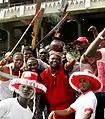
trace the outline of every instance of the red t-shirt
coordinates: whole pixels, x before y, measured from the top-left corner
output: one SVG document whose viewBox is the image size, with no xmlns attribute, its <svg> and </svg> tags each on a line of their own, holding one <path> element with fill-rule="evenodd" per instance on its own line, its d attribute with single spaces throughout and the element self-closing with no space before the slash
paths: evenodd
<svg viewBox="0 0 105 119">
<path fill-rule="evenodd" d="M 74 102 L 75 96 L 74 90 L 70 87 L 69 82 L 69 80 L 67 76 L 64 72 L 64 70 L 62 66 L 58 71 L 57 70 L 56 76 L 52 76 L 50 69 L 50 68 L 45 69 L 41 74 L 41 77 L 45 86 L 47 87 L 47 90 L 46 95 L 50 104 L 50 107 L 51 111 L 57 109 L 57 110 L 62 109 L 68 108 L 71 103 Z"/>
</svg>

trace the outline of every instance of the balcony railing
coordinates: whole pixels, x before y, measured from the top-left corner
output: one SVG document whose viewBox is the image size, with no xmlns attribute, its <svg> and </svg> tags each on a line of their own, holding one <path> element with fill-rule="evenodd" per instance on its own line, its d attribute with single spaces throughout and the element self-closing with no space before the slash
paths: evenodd
<svg viewBox="0 0 105 119">
<path fill-rule="evenodd" d="M 13 6 L 14 7 L 8 7 L 0 10 L 0 22 L 5 22 L 6 19 L 13 20 L 20 18 L 24 18 L 28 16 L 33 16 L 35 12 L 36 6 L 36 4 L 28 4 L 22 5 L 24 4 L 18 4 L 18 7 L 15 3 Z M 105 0 L 67 0 L 68 4 L 69 2 L 68 11 L 69 11 L 77 13 L 88 12 L 90 12 L 94 10 L 97 11 L 99 11 L 99 9 L 103 10 L 101 9 L 105 10 Z M 45 9 L 45 14 L 56 13 L 60 12 L 60 11 L 62 4 L 62 0 L 52 0 L 49 2 L 42 2 L 41 7 L 44 7 Z"/>
<path fill-rule="evenodd" d="M 8 1 L 10 0 L 1 0 L 0 3 L 0 8 L 11 7 L 23 5 L 34 4 L 33 0 L 20 0 L 16 1 L 12 0 Z M 59 0 L 41 0 L 41 2 L 54 2 Z M 36 3 L 36 2 L 35 1 L 35 3 Z"/>
</svg>

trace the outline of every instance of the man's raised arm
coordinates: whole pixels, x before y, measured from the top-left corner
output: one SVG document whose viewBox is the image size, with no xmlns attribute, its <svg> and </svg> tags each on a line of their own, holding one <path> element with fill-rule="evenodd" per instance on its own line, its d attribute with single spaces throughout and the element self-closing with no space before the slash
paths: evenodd
<svg viewBox="0 0 105 119">
<path fill-rule="evenodd" d="M 100 57 L 100 52 L 97 51 L 97 50 L 99 46 L 103 39 L 104 41 L 105 39 L 105 27 L 98 35 L 95 40 L 91 43 L 83 55 L 81 60 L 85 59 L 84 58 L 84 56 L 97 58 L 98 60 Z"/>
</svg>

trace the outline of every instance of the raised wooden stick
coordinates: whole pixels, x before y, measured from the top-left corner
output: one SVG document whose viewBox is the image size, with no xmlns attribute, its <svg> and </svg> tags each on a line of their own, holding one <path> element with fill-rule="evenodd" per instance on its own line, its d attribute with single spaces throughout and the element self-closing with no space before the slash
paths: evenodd
<svg viewBox="0 0 105 119">
<path fill-rule="evenodd" d="M 36 15 L 34 17 L 31 22 L 28 26 L 26 30 L 24 32 L 19 40 L 13 48 L 11 52 L 11 54 L 12 54 L 21 41 L 31 26 L 37 17 L 40 13 L 40 11 L 38 11 Z"/>
<path fill-rule="evenodd" d="M 70 12 L 67 12 L 65 15 L 54 28 L 42 39 L 36 44 L 35 48 L 39 46 L 40 44 L 41 43 L 52 34 L 54 33 L 57 28 L 59 28 L 59 26 L 61 26 L 69 15 L 70 15 Z"/>
</svg>

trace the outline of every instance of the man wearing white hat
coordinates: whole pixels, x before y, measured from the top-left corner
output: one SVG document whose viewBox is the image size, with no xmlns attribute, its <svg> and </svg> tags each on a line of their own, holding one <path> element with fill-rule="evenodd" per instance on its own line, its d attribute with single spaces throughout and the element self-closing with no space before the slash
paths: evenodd
<svg viewBox="0 0 105 119">
<path fill-rule="evenodd" d="M 37 74 L 29 71 L 25 71 L 27 72 L 23 72 L 21 79 L 15 79 L 11 80 L 11 81 L 9 86 L 10 90 L 15 91 L 20 95 L 16 98 L 9 98 L 4 100 L 0 102 L 0 119 L 32 119 L 33 115 L 33 114 L 29 107 L 28 106 L 29 100 L 33 97 L 34 97 L 35 92 L 35 88 L 38 88 L 43 90 L 46 91 L 46 87 L 44 85 L 40 84 L 35 81 L 37 78 Z"/>
<path fill-rule="evenodd" d="M 89 72 L 85 71 L 86 72 L 76 72 L 71 75 L 69 81 L 72 88 L 78 91 L 81 91 L 82 93 L 76 100 L 73 104 L 70 105 L 67 109 L 61 110 L 56 110 L 51 112 L 49 116 L 49 119 L 55 118 L 57 115 L 61 116 L 65 116 L 71 114 L 73 112 L 75 112 L 75 119 L 95 119 L 95 113 L 97 104 L 97 100 L 95 94 L 94 95 L 93 91 L 99 91 L 97 90 L 102 89 L 102 84 L 98 78 L 96 76 Z"/>
</svg>

